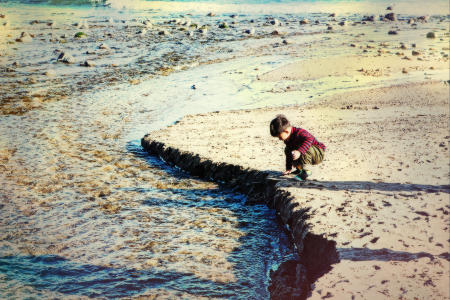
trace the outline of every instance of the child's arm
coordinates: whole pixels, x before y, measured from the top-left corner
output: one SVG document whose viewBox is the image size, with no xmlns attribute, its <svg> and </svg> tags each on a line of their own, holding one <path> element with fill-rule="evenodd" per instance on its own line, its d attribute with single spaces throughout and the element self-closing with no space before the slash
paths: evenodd
<svg viewBox="0 0 450 300">
<path fill-rule="evenodd" d="M 291 150 L 287 147 L 285 148 L 286 164 L 285 162 L 286 167 L 285 172 L 284 170 L 283 175 L 286 175 L 291 173 L 292 169 L 293 162 L 293 158 Z"/>
</svg>

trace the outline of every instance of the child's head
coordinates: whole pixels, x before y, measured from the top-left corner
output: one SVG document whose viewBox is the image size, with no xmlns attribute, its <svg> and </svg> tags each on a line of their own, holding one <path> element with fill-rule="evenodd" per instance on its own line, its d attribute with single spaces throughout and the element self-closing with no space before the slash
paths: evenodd
<svg viewBox="0 0 450 300">
<path fill-rule="evenodd" d="M 289 120 L 284 115 L 280 114 L 279 114 L 271 121 L 270 126 L 270 132 L 273 137 L 278 137 L 279 139 L 284 141 L 288 139 L 290 135 L 291 131 L 290 132 L 291 126 Z"/>
</svg>

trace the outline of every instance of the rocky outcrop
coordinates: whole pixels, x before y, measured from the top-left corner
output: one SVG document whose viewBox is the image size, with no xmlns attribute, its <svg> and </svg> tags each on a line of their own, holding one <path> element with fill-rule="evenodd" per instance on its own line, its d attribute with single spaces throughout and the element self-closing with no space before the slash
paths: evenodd
<svg viewBox="0 0 450 300">
<path fill-rule="evenodd" d="M 146 135 L 141 141 L 143 148 L 150 153 L 158 156 L 170 165 L 176 166 L 192 175 L 217 182 L 229 188 L 247 195 L 249 203 L 265 203 L 268 207 L 276 210 L 282 221 L 289 230 L 291 234 L 299 256 L 299 260 L 287 262 L 281 265 L 277 271 L 271 273 L 271 285 L 269 289 L 272 299 L 305 299 L 312 283 L 323 274 L 330 270 L 332 264 L 338 262 L 339 258 L 336 249 L 336 243 L 321 236 L 310 232 L 308 220 L 312 212 L 310 207 L 300 207 L 291 194 L 281 188 L 283 180 L 270 171 L 261 171 L 240 166 L 221 162 L 214 162 L 191 152 L 187 152 L 168 146 L 163 143 L 153 140 L 150 135 Z"/>
</svg>

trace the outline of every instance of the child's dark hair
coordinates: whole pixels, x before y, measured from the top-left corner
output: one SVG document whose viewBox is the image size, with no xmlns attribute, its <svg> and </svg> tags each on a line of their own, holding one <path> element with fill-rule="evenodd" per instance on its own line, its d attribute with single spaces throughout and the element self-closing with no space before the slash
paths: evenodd
<svg viewBox="0 0 450 300">
<path fill-rule="evenodd" d="M 287 128 L 290 126 L 290 123 L 286 116 L 282 114 L 279 114 L 271 121 L 270 126 L 270 134 L 274 137 L 276 137 Z"/>
</svg>

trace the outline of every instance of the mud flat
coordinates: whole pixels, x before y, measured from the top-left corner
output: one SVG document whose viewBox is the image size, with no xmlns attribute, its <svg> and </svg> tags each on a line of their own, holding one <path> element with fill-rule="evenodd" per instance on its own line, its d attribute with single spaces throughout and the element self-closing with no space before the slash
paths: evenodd
<svg viewBox="0 0 450 300">
<path fill-rule="evenodd" d="M 225 183 L 249 195 L 249 200 L 266 202 L 269 207 L 275 208 L 291 233 L 301 258 L 300 262 L 286 262 L 286 271 L 281 268 L 272 274 L 271 296 L 276 299 L 291 295 L 316 299 L 324 298 L 379 299 L 447 299 L 449 271 L 449 214 L 448 156 L 449 152 L 448 117 L 448 83 L 443 81 L 401 85 L 339 94 L 300 106 L 217 112 L 187 116 L 168 128 L 148 134 L 142 140 L 143 147 L 168 162 L 201 177 Z M 306 128 L 328 146 L 324 163 L 314 167 L 312 179 L 302 184 L 288 177 L 280 177 L 278 171 L 283 170 L 283 144 L 269 135 L 268 123 L 278 113 L 285 113 L 293 124 Z M 283 273 L 284 279 L 276 278 L 277 273 Z"/>
</svg>

